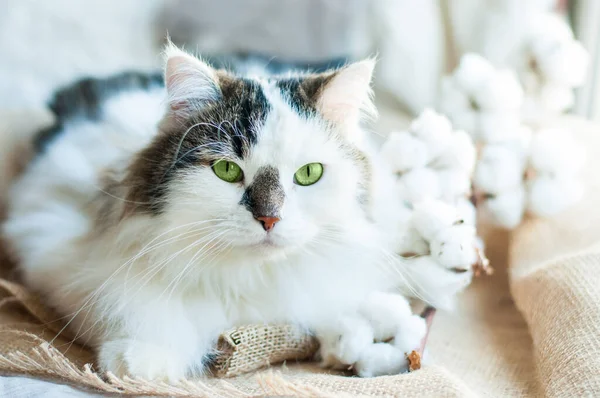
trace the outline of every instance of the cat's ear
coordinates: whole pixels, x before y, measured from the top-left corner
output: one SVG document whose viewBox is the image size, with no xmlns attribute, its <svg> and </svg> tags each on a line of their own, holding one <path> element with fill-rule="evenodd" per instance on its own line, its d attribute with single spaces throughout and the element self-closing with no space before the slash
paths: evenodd
<svg viewBox="0 0 600 398">
<path fill-rule="evenodd" d="M 164 78 L 168 96 L 168 102 L 171 109 L 177 113 L 185 113 L 203 106 L 207 103 L 218 100 L 221 96 L 221 92 L 216 71 L 203 61 L 183 51 L 170 42 L 166 46 L 164 53 L 165 65 Z"/>
<path fill-rule="evenodd" d="M 362 118 L 367 117 L 373 118 L 378 114 L 372 100 L 371 82 L 375 63 L 375 59 L 367 59 L 362 61 L 351 64 L 335 72 L 327 78 L 327 81 L 321 89 L 317 99 L 317 108 L 325 118 L 343 127 L 349 131 L 353 131 L 360 122 Z"/>
</svg>

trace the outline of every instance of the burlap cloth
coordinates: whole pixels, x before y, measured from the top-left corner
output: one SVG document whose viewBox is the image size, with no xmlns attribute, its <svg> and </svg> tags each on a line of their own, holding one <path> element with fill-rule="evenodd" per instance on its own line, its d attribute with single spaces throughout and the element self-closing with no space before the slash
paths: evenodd
<svg viewBox="0 0 600 398">
<path fill-rule="evenodd" d="M 506 396 L 591 396 L 600 394 L 600 213 L 596 211 L 596 203 L 600 203 L 600 180 L 594 174 L 600 163 L 600 128 L 578 119 L 562 119 L 552 123 L 568 125 L 588 147 L 589 159 L 586 170 L 588 192 L 583 203 L 552 220 L 529 220 L 510 236 L 506 232 L 484 229 L 489 255 L 496 271 L 493 277 L 479 278 L 460 298 L 456 311 L 452 313 L 437 312 L 428 341 L 426 363 L 421 370 L 405 375 L 364 379 L 323 371 L 313 364 L 291 360 L 282 365 L 274 365 L 285 358 L 305 358 L 316 348 L 310 339 L 297 335 L 292 328 L 251 327 L 224 333 L 220 342 L 227 352 L 214 370 L 221 374 L 230 375 L 272 362 L 272 367 L 235 377 L 219 378 L 210 377 L 173 386 L 162 383 L 128 379 L 122 380 L 95 373 L 93 353 L 56 334 L 58 316 L 44 308 L 43 303 L 15 282 L 5 260 L 2 268 L 4 279 L 0 280 L 0 374 L 29 375 L 100 392 L 150 395 L 230 397 L 276 395 L 315 396 Z M 1 161 L 26 159 L 7 150 L 6 131 L 0 143 Z M 0 187 L 13 171 L 4 168 L 0 178 Z M 7 118 L 0 118 L 0 130 Z"/>
</svg>

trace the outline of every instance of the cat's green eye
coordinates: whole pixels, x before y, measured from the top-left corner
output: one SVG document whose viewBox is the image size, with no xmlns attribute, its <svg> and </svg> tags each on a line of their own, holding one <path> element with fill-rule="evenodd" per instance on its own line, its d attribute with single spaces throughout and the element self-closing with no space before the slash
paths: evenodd
<svg viewBox="0 0 600 398">
<path fill-rule="evenodd" d="M 243 178 L 243 172 L 239 165 L 236 164 L 236 163 L 224 160 L 220 160 L 213 164 L 212 168 L 217 177 L 227 182 L 231 183 L 240 182 Z"/>
<path fill-rule="evenodd" d="M 294 175 L 294 182 L 299 185 L 303 186 L 307 186 L 312 185 L 319 181 L 323 174 L 323 165 L 320 163 L 310 163 L 305 165 L 298 169 Z"/>
</svg>

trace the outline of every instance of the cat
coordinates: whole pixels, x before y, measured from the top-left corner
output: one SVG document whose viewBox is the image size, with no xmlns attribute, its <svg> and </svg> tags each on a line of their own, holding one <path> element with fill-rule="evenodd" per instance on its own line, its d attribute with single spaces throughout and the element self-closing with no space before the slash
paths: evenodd
<svg viewBox="0 0 600 398">
<path fill-rule="evenodd" d="M 8 218 L 2 229 L 20 265 L 25 283 L 40 294 L 68 320 L 68 327 L 79 341 L 96 349 L 100 368 L 114 374 L 173 380 L 205 373 L 219 333 L 229 328 L 250 323 L 293 323 L 321 338 L 323 361 L 332 367 L 360 362 L 362 352 L 370 347 L 373 355 L 364 376 L 399 372 L 406 360 L 403 353 L 416 347 L 426 331 L 423 319 L 411 314 L 406 299 L 396 291 L 407 284 L 406 269 L 394 251 L 402 215 L 392 191 L 394 177 L 377 155 L 362 124 L 363 118 L 376 116 L 370 89 L 374 60 L 368 59 L 322 73 L 290 73 L 276 76 L 242 75 L 215 68 L 170 44 L 166 47 L 164 74 L 123 73 L 109 78 L 83 80 L 58 92 L 50 106 L 57 118 L 54 125 L 37 135 L 37 155 L 9 193 Z M 396 346 L 373 344 L 378 337 L 363 326 L 374 313 L 381 317 L 375 333 L 380 339 L 395 337 Z M 394 330 L 386 338 L 379 329 Z"/>
</svg>

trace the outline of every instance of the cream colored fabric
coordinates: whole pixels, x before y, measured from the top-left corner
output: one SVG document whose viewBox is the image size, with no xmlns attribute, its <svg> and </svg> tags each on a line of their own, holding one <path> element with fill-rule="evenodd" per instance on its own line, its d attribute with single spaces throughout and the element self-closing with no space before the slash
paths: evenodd
<svg viewBox="0 0 600 398">
<path fill-rule="evenodd" d="M 59 327 L 58 316 L 48 311 L 37 299 L 18 284 L 4 280 L 0 282 L 0 373 L 31 376 L 69 384 L 83 389 L 115 393 L 175 396 L 245 396 L 284 395 L 307 396 L 432 396 L 468 397 L 473 396 L 561 396 L 594 395 L 600 392 L 600 274 L 595 268 L 600 267 L 600 252 L 597 244 L 600 233 L 595 206 L 600 198 L 600 185 L 594 175 L 600 148 L 600 129 L 579 120 L 565 119 L 558 122 L 575 127 L 578 135 L 588 146 L 591 160 L 586 171 L 590 192 L 580 205 L 553 220 L 530 220 L 510 237 L 502 231 L 484 230 L 489 254 L 496 272 L 493 277 L 481 277 L 461 296 L 453 313 L 437 312 L 428 341 L 424 368 L 408 375 L 363 379 L 323 371 L 313 364 L 289 361 L 284 366 L 276 365 L 261 371 L 225 379 L 207 378 L 171 386 L 163 383 L 105 377 L 94 372 L 94 357 L 91 351 L 70 342 L 63 336 L 55 338 Z M 254 329 L 251 336 L 242 330 L 224 335 L 255 347 L 258 330 Z M 260 353 L 257 362 L 268 362 L 269 358 Z M 298 356 L 297 346 L 292 345 L 292 356 Z M 511 269 L 507 269 L 509 246 Z M 13 273 L 3 273 L 11 280 Z M 271 335 L 275 331 L 261 331 Z"/>
</svg>

